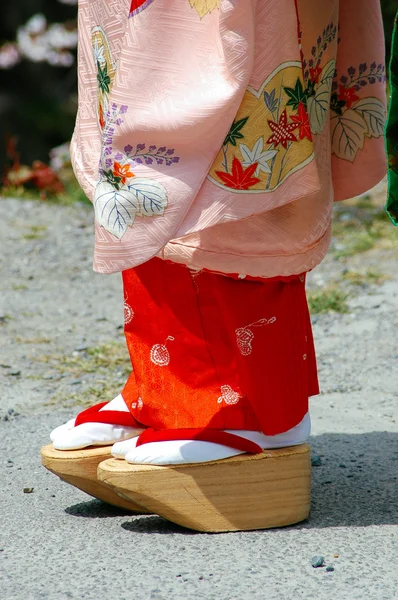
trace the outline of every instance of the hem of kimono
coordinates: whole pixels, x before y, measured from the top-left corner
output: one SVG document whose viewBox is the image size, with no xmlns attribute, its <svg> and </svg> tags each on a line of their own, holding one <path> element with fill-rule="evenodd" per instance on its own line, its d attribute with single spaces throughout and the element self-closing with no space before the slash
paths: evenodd
<svg viewBox="0 0 398 600">
<path fill-rule="evenodd" d="M 315 158 L 314 152 L 310 161 L 284 179 L 278 187 L 270 191 L 266 192 L 262 190 L 257 191 L 257 198 L 261 194 L 271 194 L 271 197 L 278 198 L 272 205 L 270 204 L 266 212 L 270 212 L 277 209 L 299 200 L 304 197 L 309 198 L 317 194 L 321 191 L 322 187 L 319 177 L 319 173 Z M 187 225 L 186 220 L 186 216 L 190 210 L 198 209 L 196 204 L 198 195 L 206 192 L 205 183 L 212 183 L 207 174 L 196 196 L 175 231 L 172 239 L 179 239 L 185 236 L 200 232 L 207 229 L 227 223 L 240 221 L 241 222 L 253 216 L 262 214 L 265 211 L 263 206 L 257 208 L 253 207 L 244 214 L 239 210 L 239 214 L 234 214 L 234 209 L 230 197 L 225 196 L 216 203 L 216 209 L 211 216 L 208 215 L 204 224 L 202 220 L 202 208 L 198 213 L 191 216 L 194 220 L 195 224 Z M 240 197 L 240 202 L 243 203 L 245 199 L 252 196 L 251 190 L 235 190 L 216 184 L 218 188 L 223 190 L 224 194 L 235 195 L 235 191 Z M 303 192 L 300 185 L 300 179 L 308 175 L 316 178 L 316 182 L 312 187 L 311 191 Z M 284 185 L 289 180 L 288 192 Z M 226 218 L 226 211 L 228 214 L 228 220 Z M 212 186 L 216 186 L 213 182 Z"/>
<path fill-rule="evenodd" d="M 361 183 L 361 179 L 355 177 L 339 178 L 338 186 L 334 181 L 334 202 L 339 202 L 360 196 L 371 190 L 385 178 L 387 174 L 387 167 L 385 164 L 385 168 L 379 168 L 374 173 L 363 185 L 358 185 Z"/>
<path fill-rule="evenodd" d="M 158 255 L 159 258 L 179 264 L 185 264 L 189 269 L 206 270 L 226 275 L 233 273 L 237 273 L 241 276 L 269 279 L 295 276 L 299 276 L 311 270 L 321 262 L 327 253 L 331 240 L 331 221 L 329 221 L 325 231 L 314 243 L 300 251 L 287 254 L 251 255 L 238 255 L 213 251 L 191 246 L 175 241 L 170 241 Z"/>
</svg>

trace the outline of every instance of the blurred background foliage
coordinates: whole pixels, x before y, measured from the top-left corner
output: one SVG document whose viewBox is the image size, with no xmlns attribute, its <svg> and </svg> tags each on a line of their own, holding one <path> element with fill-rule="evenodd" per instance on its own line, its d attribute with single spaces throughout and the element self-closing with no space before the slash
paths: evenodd
<svg viewBox="0 0 398 600">
<path fill-rule="evenodd" d="M 31 164 L 36 159 L 48 162 L 50 149 L 69 140 L 73 129 L 77 105 L 77 87 L 75 38 L 77 5 L 74 0 L 63 2 L 52 0 L 15 0 L 8 3 L 0 21 L 0 167 L 2 171 L 6 160 L 7 136 L 15 136 L 17 140 L 17 147 L 23 163 Z M 60 23 L 59 27 L 50 25 Z"/>
<path fill-rule="evenodd" d="M 77 79 L 76 70 L 77 0 L 15 0 L 8 3 L 0 22 L 0 173 L 20 158 L 21 163 L 31 167 L 35 160 L 36 175 L 31 171 L 29 176 L 31 181 L 48 182 L 49 172 L 43 167 L 50 162 L 56 171 L 61 167 L 65 146 L 61 150 L 50 153 L 53 148 L 68 143 L 72 134 L 77 106 Z M 398 0 L 381 0 L 386 37 L 386 53 L 388 58 L 394 16 L 398 6 Z M 58 184 L 54 179 L 53 186 L 56 193 Z"/>
</svg>

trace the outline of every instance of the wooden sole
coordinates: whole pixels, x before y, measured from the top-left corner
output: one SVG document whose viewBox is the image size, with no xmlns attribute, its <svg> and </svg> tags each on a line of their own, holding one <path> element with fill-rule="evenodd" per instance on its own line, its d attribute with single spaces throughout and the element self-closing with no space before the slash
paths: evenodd
<svg viewBox="0 0 398 600">
<path fill-rule="evenodd" d="M 76 487 L 90 495 L 111 505 L 139 514 L 149 514 L 146 509 L 138 505 L 133 501 L 120 497 L 116 493 L 97 478 L 97 470 L 99 463 L 111 457 L 110 446 L 106 447 L 97 447 L 80 450 L 61 451 L 54 449 L 53 445 L 49 444 L 41 449 L 41 458 L 43 466 L 55 474 L 64 481 Z"/>
<path fill-rule="evenodd" d="M 98 468 L 98 479 L 122 496 L 175 523 L 197 531 L 212 532 L 264 529 L 290 525 L 305 520 L 309 516 L 311 479 L 310 447 L 307 443 L 292 447 L 265 451 L 261 454 L 252 455 L 246 454 L 215 462 L 184 465 L 158 466 L 129 464 L 125 461 L 110 459 L 101 462 Z"/>
</svg>

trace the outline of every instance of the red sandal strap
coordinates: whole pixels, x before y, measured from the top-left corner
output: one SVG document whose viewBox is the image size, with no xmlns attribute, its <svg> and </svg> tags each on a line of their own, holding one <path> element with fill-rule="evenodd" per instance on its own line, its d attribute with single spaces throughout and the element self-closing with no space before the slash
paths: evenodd
<svg viewBox="0 0 398 600">
<path fill-rule="evenodd" d="M 249 453 L 260 453 L 264 450 L 257 444 L 240 436 L 223 431 L 212 429 L 187 429 L 157 430 L 148 428 L 139 435 L 137 442 L 136 447 L 147 443 L 169 441 L 188 440 L 205 441 L 219 444 Z"/>
<path fill-rule="evenodd" d="M 108 403 L 104 402 L 93 406 L 83 411 L 76 417 L 75 426 L 85 423 L 93 422 L 98 423 L 127 426 L 141 429 L 143 427 L 134 418 L 130 412 L 109 410 L 100 412 L 98 411 Z"/>
</svg>

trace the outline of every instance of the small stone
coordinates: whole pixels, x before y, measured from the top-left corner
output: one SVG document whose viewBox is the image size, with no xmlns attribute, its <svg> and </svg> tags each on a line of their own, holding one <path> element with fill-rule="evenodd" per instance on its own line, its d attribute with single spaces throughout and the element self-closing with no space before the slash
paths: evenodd
<svg viewBox="0 0 398 600">
<path fill-rule="evenodd" d="M 339 465 L 340 468 L 347 468 L 345 464 L 341 463 Z"/>
<path fill-rule="evenodd" d="M 9 372 L 9 375 L 14 376 L 19 376 L 21 375 L 21 371 L 19 370 L 13 370 Z"/>
<path fill-rule="evenodd" d="M 327 566 L 326 569 L 327 572 L 333 572 L 335 570 L 333 566 Z"/>
<path fill-rule="evenodd" d="M 23 489 L 23 493 L 28 494 L 33 493 L 34 489 L 33 487 L 26 487 Z"/>
<path fill-rule="evenodd" d="M 322 460 L 320 456 L 318 455 L 314 455 L 311 459 L 311 466 L 316 467 L 321 466 L 322 464 Z"/>
<path fill-rule="evenodd" d="M 82 383 L 82 381 L 80 380 L 75 380 L 71 382 L 71 385 L 78 385 Z"/>
<path fill-rule="evenodd" d="M 354 474 L 349 474 L 348 473 L 347 478 L 353 478 L 354 476 Z"/>
<path fill-rule="evenodd" d="M 312 557 L 311 563 L 313 568 L 323 567 L 325 562 L 325 560 L 324 556 L 320 555 L 316 555 Z"/>
</svg>

